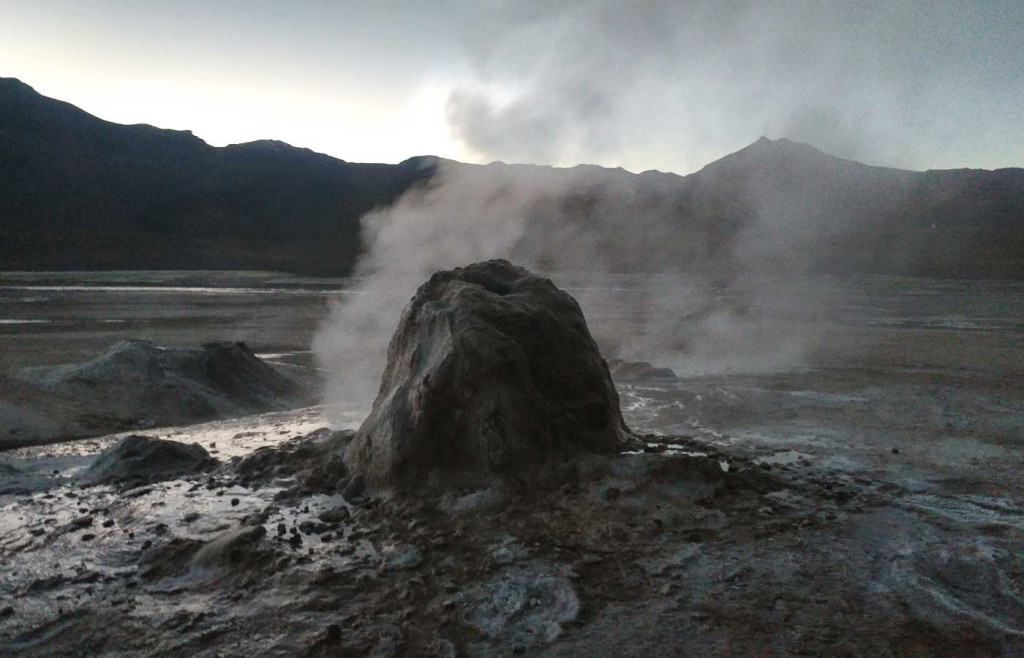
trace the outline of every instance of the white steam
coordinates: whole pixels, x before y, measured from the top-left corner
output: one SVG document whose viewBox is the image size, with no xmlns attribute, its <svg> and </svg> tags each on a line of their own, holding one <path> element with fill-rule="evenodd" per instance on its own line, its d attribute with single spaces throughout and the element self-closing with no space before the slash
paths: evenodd
<svg viewBox="0 0 1024 658">
<path fill-rule="evenodd" d="M 548 275 L 577 298 L 606 357 L 649 361 L 676 369 L 681 374 L 777 370 L 801 363 L 816 334 L 806 321 L 809 298 L 793 298 L 790 286 L 777 284 L 707 242 L 703 227 L 682 225 L 676 191 L 682 179 L 671 175 L 637 176 L 619 170 L 579 167 L 567 170 L 499 165 L 473 166 L 441 161 L 427 186 L 407 192 L 393 206 L 370 213 L 363 220 L 365 254 L 359 262 L 353 287 L 331 310 L 330 317 L 315 338 L 314 349 L 328 377 L 326 395 L 329 408 L 368 410 L 385 364 L 387 344 L 411 295 L 436 271 L 500 257 Z"/>
</svg>

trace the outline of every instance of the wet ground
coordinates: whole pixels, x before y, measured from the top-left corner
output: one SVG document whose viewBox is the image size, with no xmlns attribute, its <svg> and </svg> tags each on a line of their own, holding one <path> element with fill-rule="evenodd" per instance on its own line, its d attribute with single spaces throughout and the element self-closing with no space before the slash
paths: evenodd
<svg viewBox="0 0 1024 658">
<path fill-rule="evenodd" d="M 235 462 L 256 450 L 314 442 L 325 423 L 320 407 L 148 433 L 204 446 L 223 465 L 213 472 L 121 491 L 109 486 L 81 487 L 74 480 L 115 437 L 0 453 L 0 562 L 0 655 L 704 655 L 1011 656 L 1024 654 L 1024 342 L 1017 284 L 929 284 L 910 289 L 918 306 L 897 306 L 892 281 L 861 300 L 847 290 L 848 306 L 836 305 L 800 363 L 776 370 L 690 372 L 680 381 L 619 385 L 626 422 L 646 436 L 647 451 L 613 460 L 582 460 L 525 487 L 469 492 L 441 499 L 346 502 L 339 494 L 304 490 L 294 477 L 241 478 Z M 622 308 L 593 305 L 595 334 L 614 336 Z M 337 410 L 348 428 L 359 424 L 363 409 Z M 299 359 L 304 346 L 295 339 L 277 353 Z"/>
</svg>

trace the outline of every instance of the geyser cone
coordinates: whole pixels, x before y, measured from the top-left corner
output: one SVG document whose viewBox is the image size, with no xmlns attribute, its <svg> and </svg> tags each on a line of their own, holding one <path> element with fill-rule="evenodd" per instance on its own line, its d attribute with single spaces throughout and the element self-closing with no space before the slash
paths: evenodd
<svg viewBox="0 0 1024 658">
<path fill-rule="evenodd" d="M 613 453 L 629 436 L 621 416 L 617 392 L 576 300 L 549 281 L 500 259 L 434 274 L 417 292 L 407 307 L 389 346 L 387 364 L 372 411 L 344 453 L 349 469 L 376 490 L 410 490 L 425 486 L 479 485 L 534 465 L 584 452 Z"/>
</svg>

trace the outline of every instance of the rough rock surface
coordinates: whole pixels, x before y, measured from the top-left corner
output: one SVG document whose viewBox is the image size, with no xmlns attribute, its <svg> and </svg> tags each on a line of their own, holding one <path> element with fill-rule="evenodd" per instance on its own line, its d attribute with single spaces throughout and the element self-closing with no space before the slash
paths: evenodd
<svg viewBox="0 0 1024 658">
<path fill-rule="evenodd" d="M 217 463 L 202 446 L 138 435 L 132 435 L 125 438 L 103 453 L 83 475 L 83 481 L 88 484 L 144 484 L 204 471 L 215 467 Z"/>
<path fill-rule="evenodd" d="M 162 347 L 145 340 L 127 340 L 117 343 L 105 353 L 85 363 L 31 368 L 0 382 L 0 391 L 8 404 L 0 419 L 0 449 L 58 439 L 71 438 L 212 420 L 294 408 L 313 402 L 312 397 L 300 385 L 258 358 L 243 342 L 215 342 L 193 347 Z"/>
<path fill-rule="evenodd" d="M 350 471 L 364 476 L 368 488 L 380 490 L 408 490 L 431 484 L 475 485 L 492 481 L 495 476 L 515 473 L 530 465 L 582 452 L 610 453 L 618 450 L 629 435 L 621 417 L 618 395 L 577 302 L 550 281 L 500 259 L 434 274 L 417 292 L 406 309 L 389 346 L 387 364 L 373 409 L 344 453 Z"/>
</svg>

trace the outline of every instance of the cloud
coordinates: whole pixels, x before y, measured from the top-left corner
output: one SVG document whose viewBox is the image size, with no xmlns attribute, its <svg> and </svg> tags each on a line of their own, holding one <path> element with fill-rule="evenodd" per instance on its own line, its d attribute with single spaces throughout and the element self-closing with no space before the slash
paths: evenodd
<svg viewBox="0 0 1024 658">
<path fill-rule="evenodd" d="M 481 159 L 563 165 L 590 162 L 636 170 L 658 168 L 686 173 L 765 134 L 807 142 L 838 156 L 892 166 L 935 166 L 927 157 L 935 145 L 949 140 L 947 115 L 981 103 L 949 95 L 950 84 L 977 86 L 985 79 L 983 96 L 1003 97 L 998 80 L 1024 83 L 1019 67 L 1006 66 L 1005 58 L 980 60 L 974 54 L 978 41 L 998 32 L 995 12 L 950 8 L 940 3 L 777 3 L 698 0 L 686 2 L 571 2 L 548 11 L 535 8 L 520 15 L 484 10 L 473 16 L 486 38 L 468 39 L 471 77 L 450 94 L 446 112 L 452 134 Z M 1024 43 L 1002 33 L 996 44 L 986 44 L 995 57 Z"/>
</svg>

